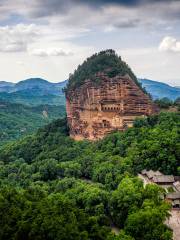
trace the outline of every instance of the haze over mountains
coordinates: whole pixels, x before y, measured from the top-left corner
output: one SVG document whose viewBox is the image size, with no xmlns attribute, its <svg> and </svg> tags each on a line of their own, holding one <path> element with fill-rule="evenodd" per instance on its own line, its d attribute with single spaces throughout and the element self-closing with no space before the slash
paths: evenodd
<svg viewBox="0 0 180 240">
<path fill-rule="evenodd" d="M 160 99 L 166 97 L 172 100 L 174 100 L 180 97 L 180 88 L 179 86 L 175 87 L 168 85 L 168 84 L 156 81 L 147 79 L 139 79 L 140 83 L 141 81 L 142 86 L 146 88 L 146 90 L 150 93 L 154 100 L 155 99 Z"/>
<path fill-rule="evenodd" d="M 25 135 L 34 131 L 39 127 L 44 125 L 48 123 L 52 120 L 64 116 L 65 112 L 65 97 L 63 89 L 67 84 L 67 80 L 57 83 L 53 83 L 43 79 L 39 78 L 29 78 L 31 79 L 24 80 L 17 83 L 13 83 L 4 81 L 0 81 L 0 137 L 1 143 L 0 145 L 12 140 L 19 138 Z M 173 87 L 167 84 L 147 79 L 138 79 L 142 85 L 148 92 L 152 95 L 153 99 L 162 98 L 166 97 L 172 100 L 174 100 L 180 97 L 180 87 Z M 44 113 L 47 115 L 46 117 Z"/>
<path fill-rule="evenodd" d="M 33 79 L 29 79 L 21 81 L 15 84 L 13 83 L 6 82 L 4 81 L 0 82 L 0 100 L 8 101 L 12 102 L 25 104 L 30 105 L 48 104 L 53 105 L 64 105 L 65 103 L 64 93 L 62 91 L 66 84 L 66 81 L 65 81 L 58 83 L 52 83 L 40 78 L 31 78 Z"/>
<path fill-rule="evenodd" d="M 53 120 L 60 118 L 65 115 L 65 101 L 64 94 L 61 89 L 66 85 L 66 81 L 59 83 L 51 83 L 42 79 L 37 78 L 33 79 L 28 79 L 20 82 L 16 84 L 4 81 L 0 82 L 0 146 L 12 140 L 15 140 L 21 137 L 33 132 L 39 128 L 47 124 Z"/>
<path fill-rule="evenodd" d="M 32 106 L 28 106 L 11 102 L 4 102 L 0 100 L 0 146 L 12 140 L 14 140 L 24 136 L 33 132 L 39 128 L 47 124 L 56 119 L 63 117 L 65 113 L 65 107 L 63 106 L 44 105 Z"/>
<path fill-rule="evenodd" d="M 41 91 L 41 94 L 51 94 L 58 95 L 62 92 L 62 88 L 66 85 L 66 81 L 61 82 L 57 83 L 52 83 L 46 80 L 39 78 L 31 78 L 29 79 L 23 80 L 17 83 L 13 83 L 4 81 L 0 81 L 0 92 L 6 92 L 11 93 L 19 91 L 27 90 L 28 89 L 39 90 L 40 93 Z"/>
<path fill-rule="evenodd" d="M 0 100 L 8 101 L 33 105 L 44 104 L 58 105 L 65 104 L 64 94 L 62 90 L 67 84 L 67 80 L 57 83 L 53 83 L 43 79 L 39 78 L 29 78 L 31 79 L 24 80 L 17 83 L 13 83 L 4 81 L 0 81 Z M 146 79 L 139 79 L 142 86 L 146 88 L 147 92 L 149 92 L 154 99 L 158 99 L 166 97 L 172 100 L 174 100 L 180 96 L 180 90 L 179 86 L 175 87 L 169 85 L 164 83 L 152 80 Z"/>
</svg>

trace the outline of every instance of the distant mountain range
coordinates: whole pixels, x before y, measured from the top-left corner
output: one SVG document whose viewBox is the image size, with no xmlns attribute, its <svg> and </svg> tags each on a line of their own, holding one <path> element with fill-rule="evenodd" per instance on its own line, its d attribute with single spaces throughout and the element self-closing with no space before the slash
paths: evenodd
<svg viewBox="0 0 180 240">
<path fill-rule="evenodd" d="M 52 83 L 46 80 L 39 78 L 29 78 L 31 79 L 24 80 L 17 83 L 13 83 L 2 81 L 0 81 L 0 92 L 4 92 L 11 93 L 20 91 L 29 90 L 35 91 L 43 95 L 49 94 L 58 95 L 63 92 L 62 91 L 62 90 L 65 86 L 67 81 L 65 81 L 58 83 Z"/>
<path fill-rule="evenodd" d="M 67 80 L 57 83 L 52 83 L 46 80 L 39 78 L 32 78 L 30 79 L 24 80 L 17 83 L 13 83 L 4 81 L 0 81 L 0 100 L 8 101 L 10 102 L 21 103 L 29 105 L 49 104 L 54 105 L 65 105 L 65 99 L 64 94 L 62 90 L 67 84 Z M 174 100 L 180 96 L 180 87 L 173 87 L 167 84 L 160 82 L 147 79 L 138 79 L 142 86 L 146 88 L 147 92 L 149 92 L 153 98 L 153 99 L 162 98 L 166 97 L 172 100 Z"/>
<path fill-rule="evenodd" d="M 17 83 L 16 84 L 7 82 L 4 81 L 0 82 L 0 100 L 30 105 L 50 104 L 51 105 L 64 105 L 65 101 L 64 94 L 62 90 L 66 85 L 67 81 L 65 81 L 58 83 L 52 83 L 40 78 L 32 78 L 30 79 L 24 80 Z"/>
<path fill-rule="evenodd" d="M 0 100 L 0 147 L 4 144 L 12 140 L 14 140 L 31 133 L 38 129 L 39 128 L 49 123 L 53 120 L 57 119 L 64 116 L 65 112 L 65 106 L 40 105 L 36 106 L 27 106 L 20 104 L 9 102 L 4 102 Z"/>
<path fill-rule="evenodd" d="M 146 88 L 147 92 L 149 92 L 153 98 L 154 99 L 160 99 L 166 97 L 172 100 L 174 100 L 180 97 L 180 86 L 176 87 L 173 87 L 165 83 L 160 82 L 152 80 L 146 79 L 138 79 L 142 85 L 142 86 Z"/>
<path fill-rule="evenodd" d="M 0 92 L 10 92 L 13 87 L 15 84 L 13 83 L 4 81 L 0 81 Z"/>
</svg>

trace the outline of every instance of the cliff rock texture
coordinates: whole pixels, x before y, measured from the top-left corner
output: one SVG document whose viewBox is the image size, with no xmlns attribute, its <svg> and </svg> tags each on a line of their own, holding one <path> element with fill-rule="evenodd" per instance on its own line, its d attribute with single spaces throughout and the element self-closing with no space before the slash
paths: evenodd
<svg viewBox="0 0 180 240">
<path fill-rule="evenodd" d="M 129 127 L 131 127 L 135 118 L 139 116 L 147 116 L 156 112 L 156 109 L 149 97 L 139 84 L 136 77 L 130 68 L 115 52 L 116 51 L 110 49 L 96 54 L 89 58 L 81 65 L 78 68 L 70 77 L 66 90 L 66 106 L 68 123 L 71 137 L 77 140 L 87 139 L 91 140 L 95 140 L 103 138 L 107 134 L 113 131 L 118 130 L 122 131 Z"/>
<path fill-rule="evenodd" d="M 101 84 L 97 87 L 91 80 L 86 80 L 85 83 L 78 88 L 73 91 L 69 91 L 66 95 L 66 106 L 68 123 L 70 130 L 70 136 L 76 140 L 80 140 L 84 139 L 95 140 L 103 138 L 107 134 L 113 131 L 118 130 L 124 130 L 128 127 L 131 127 L 135 118 L 139 116 L 147 116 L 152 114 L 156 112 L 156 108 L 152 103 L 150 99 L 135 83 L 131 78 L 127 76 L 123 77 L 122 76 L 118 76 L 111 78 L 107 77 L 106 75 L 101 73 L 97 76 L 101 78 Z"/>
</svg>

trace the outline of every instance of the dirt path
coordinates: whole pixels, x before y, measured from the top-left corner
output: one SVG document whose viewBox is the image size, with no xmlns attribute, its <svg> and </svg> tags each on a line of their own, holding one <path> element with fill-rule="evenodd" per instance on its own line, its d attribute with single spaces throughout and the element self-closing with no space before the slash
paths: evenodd
<svg viewBox="0 0 180 240">
<path fill-rule="evenodd" d="M 169 212 L 171 213 L 171 217 L 166 221 L 166 223 L 173 231 L 173 240 L 180 240 L 180 210 L 175 210 L 173 209 Z"/>
</svg>

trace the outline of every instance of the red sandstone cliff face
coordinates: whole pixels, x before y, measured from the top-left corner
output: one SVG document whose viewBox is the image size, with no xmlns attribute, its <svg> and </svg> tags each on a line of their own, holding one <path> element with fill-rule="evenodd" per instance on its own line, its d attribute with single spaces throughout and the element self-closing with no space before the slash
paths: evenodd
<svg viewBox="0 0 180 240">
<path fill-rule="evenodd" d="M 97 86 L 89 80 L 85 81 L 83 85 L 73 91 L 68 91 L 66 94 L 66 106 L 68 123 L 70 130 L 70 136 L 76 140 L 80 140 L 84 139 L 95 140 L 103 138 L 107 134 L 113 131 L 118 130 L 122 131 L 126 129 L 127 127 L 131 127 L 135 118 L 139 116 L 146 116 L 156 113 L 156 108 L 152 103 L 149 97 L 127 76 L 125 77 L 117 76 L 113 78 L 109 78 L 103 74 L 97 74 L 101 79 L 101 84 Z"/>
</svg>

